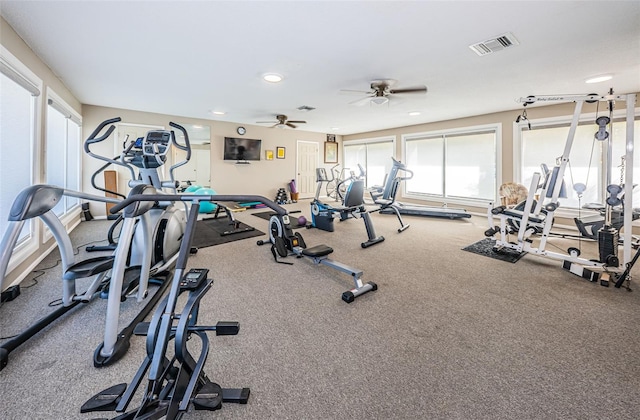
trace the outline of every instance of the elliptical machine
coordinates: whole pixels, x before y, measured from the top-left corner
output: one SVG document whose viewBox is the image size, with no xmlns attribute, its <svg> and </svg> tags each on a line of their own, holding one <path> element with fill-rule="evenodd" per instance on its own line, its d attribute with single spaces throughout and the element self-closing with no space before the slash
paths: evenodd
<svg viewBox="0 0 640 420">
<path fill-rule="evenodd" d="M 115 418 L 122 420 L 167 418 L 172 419 L 180 418 L 192 406 L 197 410 L 216 410 L 221 408 L 223 402 L 246 404 L 250 394 L 250 388 L 224 389 L 206 376 L 204 369 L 210 346 L 207 331 L 215 331 L 217 335 L 236 335 L 239 331 L 239 322 L 221 321 L 213 326 L 197 325 L 200 300 L 211 289 L 213 282 L 207 269 L 192 269 L 186 272 L 191 242 L 194 235 L 200 201 L 241 201 L 260 202 L 271 208 L 280 217 L 288 217 L 286 210 L 270 200 L 260 196 L 226 195 L 157 195 L 151 186 L 144 186 L 142 190 L 130 194 L 128 198 L 112 208 L 112 212 L 123 210 L 127 224 L 126 215 L 144 215 L 155 201 L 165 200 L 191 202 L 188 219 L 168 295 L 157 308 L 150 323 L 139 324 L 135 334 L 146 335 L 146 356 L 129 384 L 123 383 L 112 386 L 95 395 L 82 406 L 80 412 L 113 411 L 124 413 Z M 145 384 L 138 407 L 126 412 L 143 381 Z M 187 341 L 196 337 L 200 340 L 199 346 L 187 346 Z M 178 308 L 178 297 L 187 293 L 183 308 Z M 199 355 L 192 354 L 193 349 L 199 349 Z"/>
<path fill-rule="evenodd" d="M 112 280 L 103 290 L 103 295 L 108 295 L 108 303 L 106 316 L 105 340 L 94 352 L 94 363 L 96 367 L 105 366 L 120 358 L 128 348 L 130 340 L 117 333 L 120 304 L 117 298 L 124 299 L 128 293 L 138 288 L 137 298 L 140 303 L 148 295 L 148 284 L 152 278 L 159 288 L 148 303 L 149 308 L 138 315 L 126 329 L 128 336 L 132 334 L 134 326 L 142 321 L 163 295 L 176 262 L 186 223 L 186 214 L 168 201 L 159 201 L 144 212 L 124 214 L 120 240 L 114 255 L 114 264 L 111 274 Z M 178 184 L 174 177 L 175 169 L 187 163 L 192 155 L 187 131 L 180 125 L 170 122 L 171 127 L 179 129 L 184 135 L 185 145 L 178 144 L 173 131 L 161 130 L 150 130 L 145 137 L 123 145 L 124 149 L 118 160 L 99 155 L 91 151 L 91 146 L 108 138 L 115 128 L 114 123 L 119 122 L 120 118 L 105 121 L 98 126 L 85 142 L 84 149 L 88 155 L 111 164 L 119 165 L 129 170 L 131 177 L 128 185 L 133 188 L 130 194 L 148 193 L 147 186 L 152 186 L 154 192 L 161 192 L 163 188 L 170 188 L 175 194 Z M 161 181 L 158 169 L 166 162 L 171 146 L 175 147 L 186 152 L 185 160 L 172 165 L 169 170 L 170 180 Z M 96 137 L 108 124 L 108 130 L 102 136 Z"/>
<path fill-rule="evenodd" d="M 127 350 L 134 327 L 149 314 L 162 296 L 168 284 L 165 280 L 175 263 L 186 221 L 184 212 L 166 206 L 156 205 L 143 215 L 131 214 L 128 229 L 120 238 L 120 245 L 114 254 L 76 262 L 70 238 L 53 209 L 64 196 L 105 203 L 117 204 L 120 200 L 64 189 L 50 185 L 34 185 L 23 190 L 14 201 L 9 217 L 9 225 L 0 244 L 0 280 L 4 281 L 7 267 L 22 228 L 27 220 L 39 217 L 51 231 L 60 250 L 63 274 L 62 305 L 15 337 L 0 345 L 0 370 L 6 366 L 9 354 L 30 338 L 77 305 L 90 302 L 99 294 L 108 294 L 107 311 L 104 340 L 94 353 L 94 366 L 99 367 L 108 365 L 118 360 Z M 185 133 L 186 146 L 178 145 L 172 132 L 164 132 L 159 142 L 157 133 L 146 136 L 149 141 L 142 141 L 141 153 L 134 152 L 134 143 L 123 154 L 148 163 L 142 164 L 146 173 L 156 163 L 164 162 L 171 143 L 184 150 L 189 149 L 186 131 L 175 123 L 170 124 Z M 147 298 L 150 275 L 158 279 L 160 287 L 126 328 L 118 332 L 119 307 L 122 300 L 137 288 L 137 300 L 141 302 Z M 107 139 L 115 128 L 114 123 L 119 122 L 120 117 L 102 122 L 85 142 L 85 151 L 92 155 L 89 146 Z M 93 278 L 86 291 L 82 293 L 77 290 L 76 279 Z M 133 192 L 140 192 L 146 185 L 139 178 Z M 97 138 L 98 133 L 107 125 L 111 125 L 105 134 Z"/>
</svg>

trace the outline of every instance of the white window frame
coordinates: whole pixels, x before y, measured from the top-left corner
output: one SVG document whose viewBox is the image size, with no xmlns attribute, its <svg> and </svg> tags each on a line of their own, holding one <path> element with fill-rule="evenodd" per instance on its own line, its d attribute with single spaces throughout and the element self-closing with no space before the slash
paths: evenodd
<svg viewBox="0 0 640 420">
<path fill-rule="evenodd" d="M 65 101 L 51 87 L 47 87 L 47 103 L 46 107 L 47 111 L 47 117 L 48 119 L 49 106 L 53 107 L 56 111 L 61 113 L 78 125 L 80 130 L 79 137 L 82 141 L 82 117 Z M 79 216 L 81 212 L 80 200 L 78 203 L 58 216 L 62 224 L 70 231 L 80 223 Z M 77 191 L 83 191 L 82 180 L 82 150 L 78 156 L 78 171 L 76 178 Z M 44 230 L 42 241 L 45 243 L 50 240 L 53 236 L 50 230 L 47 226 L 43 226 Z M 49 140 L 45 138 L 44 144 L 45 152 Z M 44 179 L 47 180 L 46 165 L 45 168 Z M 65 150 L 65 159 L 68 155 Z M 58 187 L 68 188 L 65 185 Z M 65 167 L 66 169 L 67 163 L 65 160 Z"/>
<path fill-rule="evenodd" d="M 344 149 L 346 146 L 368 144 L 383 143 L 392 142 L 392 156 L 395 156 L 396 148 L 397 136 L 392 135 L 390 136 L 386 136 L 370 138 L 347 141 L 342 143 L 342 156 L 345 157 L 345 151 Z M 391 158 L 389 161 L 389 168 L 391 168 L 392 164 Z M 368 172 L 368 170 L 365 166 L 365 171 Z"/>
<path fill-rule="evenodd" d="M 446 197 L 437 195 L 425 194 L 412 194 L 407 192 L 406 184 L 402 182 L 402 193 L 403 197 L 420 201 L 441 203 L 444 204 L 454 204 L 464 206 L 486 207 L 497 199 L 499 187 L 502 183 L 502 123 L 492 123 L 488 124 L 455 128 L 415 133 L 401 135 L 401 147 L 402 161 L 407 162 L 406 149 L 406 142 L 423 138 L 430 138 L 446 136 L 452 136 L 468 134 L 476 134 L 482 132 L 495 131 L 496 138 L 495 143 L 496 184 L 494 187 L 495 197 L 491 200 L 476 198 L 470 198 Z"/>
<path fill-rule="evenodd" d="M 41 152 L 40 142 L 42 129 L 41 120 L 43 89 L 43 81 L 25 65 L 2 45 L 0 45 L 0 65 L 9 72 L 13 72 L 13 76 L 8 76 L 13 79 L 18 78 L 17 83 L 23 85 L 27 90 L 38 91 L 38 96 L 34 95 L 32 131 L 31 136 L 31 183 L 36 184 L 41 182 L 41 178 L 39 168 L 41 168 Z M 38 250 L 38 239 L 43 224 L 39 220 L 35 220 L 30 225 L 30 231 L 29 236 L 18 243 L 14 249 L 7 268 L 7 273 L 12 271 Z M 0 232 L 1 236 L 5 232 Z"/>
<path fill-rule="evenodd" d="M 528 123 L 532 129 L 556 126 L 565 127 L 568 129 L 571 124 L 572 115 L 564 115 L 560 116 L 534 119 L 529 119 L 528 122 L 520 123 L 513 123 L 513 178 L 514 182 L 522 184 L 522 155 L 523 145 L 522 132 L 528 129 Z M 563 208 L 561 205 L 556 211 L 556 217 L 563 218 L 575 218 L 590 213 L 590 210 L 571 208 Z M 609 115 L 607 110 L 599 113 L 592 112 L 581 114 L 577 124 L 594 123 L 594 134 L 597 129 L 594 122 L 597 116 Z M 613 111 L 613 118 L 614 122 L 622 121 L 626 123 L 626 112 L 623 108 Z M 635 108 L 634 113 L 634 121 L 638 121 L 640 114 L 640 108 Z M 635 168 L 640 167 L 640 162 L 635 162 Z M 634 226 L 640 224 L 639 222 L 634 222 Z M 530 185 L 524 185 L 528 189 Z M 567 185 L 568 189 L 571 186 Z"/>
</svg>

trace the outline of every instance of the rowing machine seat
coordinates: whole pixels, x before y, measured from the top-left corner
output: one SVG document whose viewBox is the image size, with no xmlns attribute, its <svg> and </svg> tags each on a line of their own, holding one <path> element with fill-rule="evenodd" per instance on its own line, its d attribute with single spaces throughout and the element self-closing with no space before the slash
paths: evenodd
<svg viewBox="0 0 640 420">
<path fill-rule="evenodd" d="M 309 257 L 314 258 L 322 257 L 330 254 L 334 251 L 332 248 L 324 244 L 320 244 L 310 248 L 306 248 L 302 251 L 302 255 Z"/>
</svg>

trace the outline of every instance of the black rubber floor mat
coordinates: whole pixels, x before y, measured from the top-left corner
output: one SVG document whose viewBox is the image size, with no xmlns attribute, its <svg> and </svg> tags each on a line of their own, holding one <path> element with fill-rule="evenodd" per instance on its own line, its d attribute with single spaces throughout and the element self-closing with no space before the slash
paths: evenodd
<svg viewBox="0 0 640 420">
<path fill-rule="evenodd" d="M 193 247 L 201 248 L 218 245 L 238 240 L 266 235 L 264 233 L 245 224 L 240 222 L 239 226 L 235 226 L 229 223 L 229 219 L 224 218 L 216 219 L 201 220 L 197 222 L 195 234 L 192 243 Z"/>
<path fill-rule="evenodd" d="M 509 249 L 503 249 L 499 251 L 494 250 L 495 240 L 489 238 L 485 238 L 462 249 L 463 250 L 495 259 L 508 262 L 515 263 L 527 253 L 525 252 L 519 252 Z"/>
</svg>

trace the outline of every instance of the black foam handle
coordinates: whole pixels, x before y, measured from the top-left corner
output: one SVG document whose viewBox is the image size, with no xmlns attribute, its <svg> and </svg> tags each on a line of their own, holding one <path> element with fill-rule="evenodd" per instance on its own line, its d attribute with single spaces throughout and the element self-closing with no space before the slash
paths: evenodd
<svg viewBox="0 0 640 420">
<path fill-rule="evenodd" d="M 102 122 L 91 134 L 88 138 L 87 141 L 91 140 L 95 140 L 97 141 L 92 141 L 92 143 L 104 140 L 104 138 L 108 137 L 108 135 L 107 135 L 100 137 L 100 140 L 96 139 L 97 134 L 107 125 L 116 123 L 121 121 L 121 117 L 114 117 L 116 118 L 109 119 Z M 110 134 L 114 127 L 111 127 L 109 132 L 108 133 Z"/>
<path fill-rule="evenodd" d="M 183 133 L 185 140 L 185 145 L 180 145 L 175 138 L 175 135 L 173 131 L 171 131 L 171 135 L 172 143 L 179 149 L 187 152 L 186 161 L 190 160 L 191 155 L 191 151 L 190 142 L 187 130 L 179 124 L 170 121 L 169 125 L 179 130 Z"/>
</svg>

